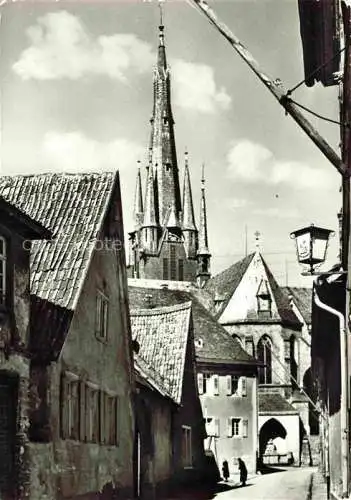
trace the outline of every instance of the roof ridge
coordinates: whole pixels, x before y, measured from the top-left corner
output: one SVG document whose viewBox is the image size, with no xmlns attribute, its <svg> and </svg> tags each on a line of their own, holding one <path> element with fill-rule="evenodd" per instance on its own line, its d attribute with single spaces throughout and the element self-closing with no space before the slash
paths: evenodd
<svg viewBox="0 0 351 500">
<path fill-rule="evenodd" d="M 154 308 L 146 308 L 130 309 L 130 316 L 144 316 L 159 315 L 171 313 L 191 309 L 192 305 L 192 301 L 190 299 L 189 301 L 179 304 L 168 306 L 162 306 Z"/>
</svg>

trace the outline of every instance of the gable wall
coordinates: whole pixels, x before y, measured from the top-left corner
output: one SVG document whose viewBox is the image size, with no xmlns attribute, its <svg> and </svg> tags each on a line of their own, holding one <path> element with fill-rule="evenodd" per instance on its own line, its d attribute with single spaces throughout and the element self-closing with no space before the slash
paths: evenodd
<svg viewBox="0 0 351 500">
<path fill-rule="evenodd" d="M 237 320 L 244 320 L 248 318 L 257 318 L 257 299 L 256 295 L 262 278 L 267 280 L 267 276 L 261 258 L 257 253 L 253 258 L 247 270 L 225 309 L 222 313 L 218 321 L 223 324 L 227 323 L 231 323 Z M 268 282 L 269 289 L 272 299 L 272 303 L 271 307 L 272 311 L 272 319 L 280 320 L 276 304 Z"/>
<path fill-rule="evenodd" d="M 50 421 L 52 436 L 52 444 L 37 446 L 41 453 L 33 456 L 33 476 L 39 476 L 43 478 L 36 498 L 43 498 L 46 493 L 51 500 L 50 492 L 61 490 L 64 497 L 74 497 L 79 494 L 96 492 L 111 482 L 118 485 L 118 489 L 121 499 L 131 494 L 133 483 L 132 467 L 133 449 L 133 416 L 131 396 L 131 380 L 130 335 L 128 319 L 126 281 L 123 277 L 124 255 L 105 248 L 95 251 L 60 359 L 57 363 L 52 363 L 50 370 L 51 387 L 49 396 L 50 406 Z M 119 446 L 102 445 L 60 438 L 60 387 L 61 373 L 66 370 L 72 372 L 82 380 L 91 382 L 103 390 L 108 390 L 118 395 L 118 408 Z M 95 337 L 95 307 L 97 286 L 109 296 L 110 303 L 109 308 L 108 341 L 104 343 Z"/>
</svg>

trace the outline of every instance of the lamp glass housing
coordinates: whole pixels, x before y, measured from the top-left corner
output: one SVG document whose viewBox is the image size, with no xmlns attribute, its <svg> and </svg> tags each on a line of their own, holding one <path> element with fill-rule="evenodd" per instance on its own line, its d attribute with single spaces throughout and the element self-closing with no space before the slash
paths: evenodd
<svg viewBox="0 0 351 500">
<path fill-rule="evenodd" d="M 333 231 L 331 230 L 315 226 L 312 224 L 309 226 L 292 232 L 290 236 L 295 239 L 298 261 L 301 264 L 308 265 L 312 274 L 314 266 L 325 262 L 329 239 L 329 238 Z"/>
</svg>

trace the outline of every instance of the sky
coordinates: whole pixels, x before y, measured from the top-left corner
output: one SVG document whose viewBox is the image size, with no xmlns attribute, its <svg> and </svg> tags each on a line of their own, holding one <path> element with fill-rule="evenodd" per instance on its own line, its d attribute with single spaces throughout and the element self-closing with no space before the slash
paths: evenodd
<svg viewBox="0 0 351 500">
<path fill-rule="evenodd" d="M 209 242 L 212 258 L 212 273 L 216 274 L 255 249 L 255 231 L 260 233 L 260 248 L 279 284 L 309 286 L 311 278 L 302 278 L 290 232 L 312 222 L 335 231 L 329 249 L 327 266 L 336 263 L 339 243 L 337 216 L 341 203 L 339 174 L 312 142 L 287 115 L 263 85 L 203 15 L 186 0 L 166 0 L 162 3 L 166 46 L 172 81 L 172 103 L 181 186 L 183 181 L 184 151 L 188 150 L 195 209 L 198 221 L 201 168 L 205 164 Z M 0 32 L 1 116 L 1 174 L 120 170 L 125 232 L 132 230 L 132 213 L 137 161 L 141 161 L 144 181 L 152 106 L 152 77 L 158 42 L 159 2 L 138 0 L 59 1 L 35 2 L 20 1 L 3 3 Z M 292 88 L 304 78 L 302 52 L 298 20 L 297 0 L 209 0 L 209 4 L 254 55 L 266 73 L 281 79 L 286 88 Z M 326 117 L 338 120 L 338 87 L 325 88 L 319 84 L 310 89 L 303 85 L 292 95 L 295 100 Z M 311 121 L 334 149 L 339 152 L 339 126 L 310 116 Z"/>
</svg>

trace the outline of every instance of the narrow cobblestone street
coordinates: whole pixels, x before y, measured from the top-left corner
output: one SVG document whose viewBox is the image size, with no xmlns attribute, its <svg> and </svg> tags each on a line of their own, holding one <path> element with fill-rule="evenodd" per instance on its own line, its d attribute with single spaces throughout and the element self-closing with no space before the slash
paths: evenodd
<svg viewBox="0 0 351 500">
<path fill-rule="evenodd" d="M 246 488 L 239 485 L 239 478 L 235 478 L 225 483 L 219 483 L 216 491 L 212 493 L 195 491 L 186 493 L 181 493 L 166 500 L 182 499 L 183 500 L 208 500 L 212 499 L 221 500 L 233 500 L 237 499 L 244 500 L 327 500 L 327 495 L 326 486 L 316 468 L 292 468 L 288 469 L 276 469 L 276 472 L 261 475 L 249 476 Z"/>
</svg>

